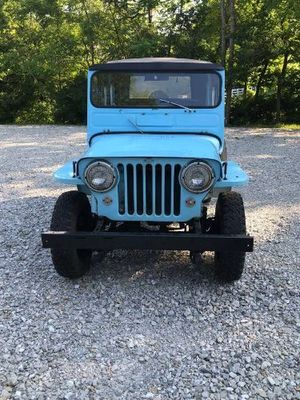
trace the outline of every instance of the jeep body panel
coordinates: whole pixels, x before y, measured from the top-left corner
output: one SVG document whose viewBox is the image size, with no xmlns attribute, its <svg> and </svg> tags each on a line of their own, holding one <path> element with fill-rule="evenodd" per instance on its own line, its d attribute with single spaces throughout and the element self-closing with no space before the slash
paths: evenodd
<svg viewBox="0 0 300 400">
<path fill-rule="evenodd" d="M 227 172 L 227 179 L 221 178 L 215 182 L 214 188 L 227 188 L 244 186 L 248 184 L 249 180 L 248 176 L 244 170 L 234 161 L 228 161 Z M 76 186 L 81 186 L 85 184 L 79 176 L 74 176 L 74 170 L 73 163 L 74 162 L 70 161 L 55 171 L 54 177 L 56 181 L 62 184 Z"/>
<path fill-rule="evenodd" d="M 214 190 L 221 191 L 225 189 L 246 184 L 248 180 L 247 176 L 237 163 L 231 161 L 227 163 L 226 177 L 224 173 L 224 167 L 220 159 L 219 153 L 220 145 L 219 140 L 214 137 L 188 134 L 182 135 L 162 134 L 102 134 L 94 137 L 88 149 L 76 162 L 76 171 L 74 175 L 74 164 L 69 162 L 55 173 L 55 178 L 59 181 L 66 184 L 77 185 L 79 189 L 91 195 L 92 210 L 95 214 L 103 216 L 116 221 L 166 221 L 182 222 L 197 218 L 202 215 L 202 202 L 208 196 L 213 196 Z M 209 164 L 214 171 L 215 181 L 211 190 L 194 195 L 181 186 L 178 213 L 174 209 L 174 197 L 171 198 L 170 206 L 167 212 L 163 212 L 162 207 L 158 213 L 151 209 L 147 211 L 145 207 L 146 168 L 152 168 L 153 170 L 159 166 L 165 170 L 166 166 L 170 166 L 173 187 L 175 178 L 179 182 L 179 175 L 175 172 L 176 165 L 182 169 L 192 160 L 199 159 L 201 153 L 201 160 Z M 119 180 L 114 188 L 107 192 L 100 193 L 91 191 L 85 184 L 84 172 L 88 165 L 98 159 L 103 159 L 113 165 L 116 171 L 121 164 L 125 169 L 129 164 L 136 172 L 139 165 L 143 169 L 144 189 L 144 195 L 143 209 L 138 211 L 138 187 L 135 183 L 133 190 L 132 199 L 134 204 L 131 212 L 128 212 L 128 203 L 126 207 L 126 212 L 120 213 L 119 196 Z M 160 205 L 164 204 L 166 200 L 164 193 L 160 193 Z M 154 205 L 156 195 L 153 181 L 151 187 Z M 192 206 L 188 203 L 191 199 L 195 202 Z"/>
<path fill-rule="evenodd" d="M 90 146 L 81 158 L 98 158 L 101 153 L 101 157 L 158 157 L 181 158 L 199 158 L 199 152 L 202 158 L 219 160 L 219 155 L 220 143 L 218 139 L 212 136 L 205 135 L 177 134 L 135 134 L 115 134 L 104 134 L 96 136 L 92 139 Z"/>
<path fill-rule="evenodd" d="M 229 190 L 233 187 L 245 185 L 248 181 L 246 173 L 234 161 L 222 162 L 220 156 L 224 146 L 224 103 L 225 81 L 224 69 L 216 64 L 194 60 L 148 58 L 142 59 L 120 60 L 90 67 L 88 73 L 88 94 L 87 103 L 88 109 L 87 148 L 81 156 L 72 162 L 67 163 L 56 171 L 54 175 L 56 180 L 64 184 L 75 185 L 80 190 L 90 195 L 92 210 L 97 216 L 103 216 L 115 221 L 175 221 L 182 222 L 201 217 L 203 200 L 224 191 Z M 107 73 L 106 71 L 142 73 L 146 71 L 164 71 L 172 73 L 192 73 L 197 72 L 218 74 L 220 85 L 219 103 L 212 107 L 181 108 L 170 105 L 151 107 L 133 107 L 105 106 L 101 107 L 93 105 L 91 84 L 94 74 Z M 189 192 L 181 184 L 178 168 L 183 169 L 186 165 L 195 160 L 204 161 L 214 170 L 214 184 L 207 191 L 197 194 Z M 107 192 L 96 192 L 90 189 L 85 181 L 85 171 L 88 165 L 98 160 L 109 162 L 115 169 L 117 177 L 117 184 Z M 163 187 L 169 179 L 171 192 L 176 185 L 180 185 L 178 199 L 172 196 L 167 201 L 164 193 L 159 193 L 160 204 L 171 202 L 164 210 L 146 209 L 146 198 L 149 194 L 147 168 L 152 170 L 152 206 L 154 207 L 156 192 L 154 175 L 157 168 L 161 168 L 164 175 L 159 179 L 167 179 L 162 183 Z M 127 178 L 127 168 L 132 168 L 133 188 L 127 188 L 125 182 Z M 119 193 L 122 184 L 126 195 Z M 138 208 L 139 195 L 143 204 Z M 131 197 L 126 193 L 129 189 L 133 191 Z M 190 200 L 194 202 L 193 206 L 185 202 Z M 143 180 L 139 188 L 138 179 Z M 137 176 L 140 167 L 141 178 Z M 131 211 L 128 202 L 133 203 Z M 124 204 L 120 205 L 121 196 Z M 141 189 L 143 194 L 137 194 Z"/>
<path fill-rule="evenodd" d="M 205 251 L 215 251 L 215 275 L 224 282 L 233 282 L 241 277 L 245 261 L 245 253 L 253 251 L 253 237 L 247 235 L 243 200 L 239 193 L 231 191 L 232 187 L 245 185 L 248 181 L 247 175 L 236 162 L 227 160 L 227 152 L 224 137 L 224 107 L 225 103 L 224 68 L 216 64 L 195 60 L 167 58 L 146 58 L 121 60 L 90 66 L 88 74 L 88 111 L 87 146 L 82 155 L 58 169 L 53 176 L 58 182 L 77 187 L 77 191 L 72 190 L 61 194 L 57 200 L 52 216 L 50 231 L 42 233 L 42 246 L 51 249 L 53 263 L 57 272 L 64 277 L 78 278 L 84 275 L 90 267 L 93 250 L 103 259 L 107 251 L 121 249 L 189 250 L 192 263 L 199 264 Z M 207 210 L 212 197 L 217 197 L 214 216 Z"/>
<path fill-rule="evenodd" d="M 88 73 L 88 115 L 87 138 L 88 142 L 95 134 L 102 132 L 136 132 L 140 130 L 145 133 L 149 132 L 168 133 L 172 132 L 177 133 L 209 133 L 219 138 L 222 144 L 224 140 L 224 84 L 224 71 L 217 72 L 221 78 L 221 100 L 219 106 L 212 108 L 193 108 L 191 112 L 172 106 L 164 108 L 124 108 L 112 107 L 98 108 L 93 105 L 91 99 L 91 83 L 92 75 L 96 72 L 91 69 Z"/>
</svg>

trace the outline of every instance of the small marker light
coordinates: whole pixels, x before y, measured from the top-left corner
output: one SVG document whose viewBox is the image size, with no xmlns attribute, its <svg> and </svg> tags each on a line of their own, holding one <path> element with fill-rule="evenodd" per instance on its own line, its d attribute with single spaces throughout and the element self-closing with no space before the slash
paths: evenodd
<svg viewBox="0 0 300 400">
<path fill-rule="evenodd" d="M 192 207 L 194 206 L 196 202 L 195 199 L 191 198 L 187 198 L 185 202 L 187 207 Z"/>
</svg>

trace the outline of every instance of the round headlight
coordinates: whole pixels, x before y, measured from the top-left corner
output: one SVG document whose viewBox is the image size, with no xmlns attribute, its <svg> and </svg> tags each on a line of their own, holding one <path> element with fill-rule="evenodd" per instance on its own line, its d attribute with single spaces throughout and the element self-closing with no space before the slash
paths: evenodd
<svg viewBox="0 0 300 400">
<path fill-rule="evenodd" d="M 212 168 L 207 164 L 203 162 L 193 162 L 187 166 L 182 170 L 180 178 L 183 186 L 189 191 L 193 193 L 200 193 L 208 190 L 212 186 L 214 178 L 214 174 Z"/>
<path fill-rule="evenodd" d="M 85 177 L 87 185 L 94 191 L 103 192 L 110 190 L 114 186 L 116 182 L 116 174 L 114 168 L 109 164 L 103 161 L 98 161 L 93 163 L 88 166 L 85 172 Z"/>
</svg>

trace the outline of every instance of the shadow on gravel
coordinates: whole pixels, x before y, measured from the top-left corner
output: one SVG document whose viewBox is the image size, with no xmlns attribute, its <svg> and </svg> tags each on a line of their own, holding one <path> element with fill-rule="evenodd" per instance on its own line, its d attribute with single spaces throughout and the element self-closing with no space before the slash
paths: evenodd
<svg viewBox="0 0 300 400">
<path fill-rule="evenodd" d="M 100 263 L 96 255 L 93 256 L 91 270 L 85 277 L 74 282 L 84 282 L 88 285 L 119 285 L 123 286 L 132 285 L 138 282 L 150 287 L 154 284 L 162 285 L 170 287 L 174 286 L 199 286 L 203 281 L 215 285 L 214 270 L 214 263 L 212 253 L 205 253 L 202 265 L 193 265 L 190 260 L 188 251 L 136 251 L 116 250 L 107 254 L 104 260 Z M 68 287 L 67 282 L 72 282 L 57 276 L 53 266 L 49 249 L 42 249 L 41 238 L 41 233 L 49 229 L 53 207 L 56 200 L 56 196 L 36 196 L 19 198 L 1 202 L 0 206 L 4 216 L 0 230 L 3 239 L 2 252 L 10 256 L 10 260 L 13 264 L 22 262 L 22 273 L 32 275 L 32 285 L 42 280 L 50 280 L 56 285 Z"/>
<path fill-rule="evenodd" d="M 107 254 L 105 259 L 100 263 L 97 259 L 97 255 L 93 256 L 92 266 L 90 274 L 93 279 L 98 279 L 102 282 L 116 280 L 120 282 L 125 282 L 132 283 L 136 282 L 153 283 L 158 284 L 161 282 L 167 282 L 171 285 L 199 284 L 200 280 L 214 280 L 214 263 L 212 255 L 208 253 L 204 256 L 202 265 L 196 265 L 192 264 L 187 251 L 143 251 L 133 250 L 129 251 L 121 250 L 116 250 Z"/>
<path fill-rule="evenodd" d="M 135 284 L 133 282 L 141 282 L 152 285 L 154 280 L 172 285 L 176 283 L 182 285 L 197 283 L 202 280 L 213 280 L 213 273 L 214 265 L 212 257 L 208 252 L 205 256 L 203 264 L 196 266 L 191 263 L 188 251 L 161 251 L 116 250 L 109 252 L 101 263 L 94 252 L 90 271 L 85 277 L 73 282 L 90 281 L 105 283 Z M 56 275 L 53 267 L 49 249 L 43 249 L 41 242 L 41 232 L 49 230 L 53 207 L 57 197 L 36 196 L 11 199 L 12 200 L 0 202 L 2 214 L 0 232 L 3 243 L 1 252 L 10 256 L 10 260 L 13 264 L 22 262 L 22 270 L 24 274 L 32 274 L 32 282 L 47 279 L 55 279 Z M 68 281 L 64 279 L 60 282 Z"/>
<path fill-rule="evenodd" d="M 86 286 L 101 287 L 102 283 L 106 287 L 112 286 L 125 288 L 129 286 L 139 284 L 148 289 L 156 285 L 167 288 L 200 287 L 205 290 L 217 288 L 219 285 L 214 277 L 214 261 L 211 253 L 206 253 L 203 264 L 196 266 L 191 263 L 188 252 L 164 251 L 131 251 L 117 250 L 108 254 L 101 264 L 94 255 L 91 270 L 85 277 L 74 282 L 82 283 Z M 35 196 L 33 197 L 22 197 L 0 202 L 1 216 L 0 236 L 2 240 L 1 244 L 2 248 L 0 252 L 9 258 L 9 264 L 14 265 L 20 264 L 19 270 L 21 274 L 32 276 L 31 284 L 40 286 L 41 282 L 50 281 L 56 285 L 67 290 L 74 284 L 69 281 L 59 277 L 54 270 L 49 250 L 41 248 L 41 232 L 49 229 L 53 207 L 58 196 Z M 293 207 L 285 207 L 285 219 L 281 218 L 278 224 L 281 205 L 269 207 L 254 202 L 247 205 L 247 213 L 252 219 L 257 215 L 263 214 L 272 219 L 273 223 L 268 229 L 268 234 L 252 231 L 257 240 L 255 250 L 256 254 L 262 246 L 267 245 L 271 240 L 279 243 L 283 239 L 282 235 L 286 229 L 295 225 L 295 213 Z M 255 255 L 248 255 L 249 264 Z"/>
</svg>

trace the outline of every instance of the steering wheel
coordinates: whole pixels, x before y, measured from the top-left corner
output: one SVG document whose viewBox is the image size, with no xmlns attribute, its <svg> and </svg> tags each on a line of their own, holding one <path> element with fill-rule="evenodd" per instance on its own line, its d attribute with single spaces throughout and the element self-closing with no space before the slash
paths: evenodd
<svg viewBox="0 0 300 400">
<path fill-rule="evenodd" d="M 154 99 L 156 99 L 165 98 L 165 99 L 169 97 L 164 91 L 160 90 L 156 90 L 154 91 L 150 94 L 149 98 Z"/>
</svg>

